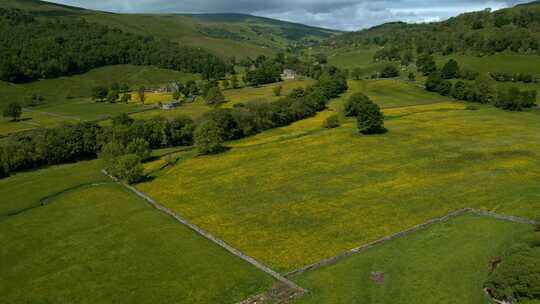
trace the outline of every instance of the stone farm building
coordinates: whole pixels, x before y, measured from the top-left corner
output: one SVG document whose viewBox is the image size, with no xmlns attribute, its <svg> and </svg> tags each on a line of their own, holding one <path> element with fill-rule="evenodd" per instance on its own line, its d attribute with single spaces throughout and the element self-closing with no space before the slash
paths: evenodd
<svg viewBox="0 0 540 304">
<path fill-rule="evenodd" d="M 285 69 L 281 75 L 281 78 L 284 80 L 295 80 L 297 78 L 297 74 L 296 71 L 289 69 Z"/>
</svg>

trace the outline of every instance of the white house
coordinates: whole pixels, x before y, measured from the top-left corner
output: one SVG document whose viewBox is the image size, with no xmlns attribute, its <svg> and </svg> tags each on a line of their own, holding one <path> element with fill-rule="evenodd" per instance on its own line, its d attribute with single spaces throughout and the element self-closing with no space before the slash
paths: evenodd
<svg viewBox="0 0 540 304">
<path fill-rule="evenodd" d="M 295 80 L 297 78 L 297 74 L 296 71 L 289 69 L 285 69 L 281 75 L 281 78 L 284 80 Z"/>
</svg>

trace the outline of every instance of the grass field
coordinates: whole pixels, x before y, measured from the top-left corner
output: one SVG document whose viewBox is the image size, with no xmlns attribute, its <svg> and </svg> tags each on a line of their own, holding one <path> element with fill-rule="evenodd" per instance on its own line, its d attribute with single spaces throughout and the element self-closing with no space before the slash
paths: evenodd
<svg viewBox="0 0 540 304">
<path fill-rule="evenodd" d="M 0 216 L 0 269 L 0 293 L 5 303 L 182 303 L 235 303 L 251 295 L 265 290 L 273 284 L 272 278 L 199 236 L 184 226 L 149 206 L 143 201 L 99 174 L 100 163 L 95 161 L 38 170 L 34 172 L 20 174 L 0 180 L 1 214 L 34 206 L 41 199 L 81 183 L 94 183 L 47 198 L 44 205 L 10 217 Z"/>
<path fill-rule="evenodd" d="M 224 94 L 227 102 L 223 107 L 233 107 L 235 104 L 256 101 L 270 102 L 279 99 L 280 97 L 274 95 L 274 89 L 280 85 L 282 88 L 282 97 L 290 93 L 295 89 L 300 87 L 304 88 L 315 83 L 315 81 L 310 79 L 304 79 L 302 80 L 290 80 L 258 87 L 246 87 L 239 89 L 224 90 Z"/>
<path fill-rule="evenodd" d="M 436 58 L 437 65 L 441 67 L 450 59 L 454 59 L 463 67 L 482 73 L 496 72 L 519 73 L 538 75 L 540 74 L 540 56 L 530 55 L 523 55 L 508 53 L 501 53 L 499 54 L 481 57 L 461 55 L 441 56 Z"/>
<path fill-rule="evenodd" d="M 220 155 L 195 158 L 187 157 L 152 181 L 138 186 L 142 190 L 238 248 L 281 271 L 291 270 L 320 260 L 359 245 L 402 230 L 463 207 L 473 207 L 526 217 L 535 217 L 539 207 L 540 179 L 540 137 L 540 112 L 510 113 L 486 106 L 476 111 L 466 110 L 466 104 L 446 101 L 441 103 L 386 109 L 388 134 L 376 136 L 358 136 L 353 120 L 344 120 L 340 128 L 329 130 L 321 129 L 321 122 L 333 111 L 328 111 L 290 126 L 269 131 L 231 144 L 232 150 Z M 388 100 L 391 106 L 412 104 L 405 94 L 400 99 L 392 98 Z M 418 103 L 431 103 L 440 98 L 429 94 L 415 97 Z M 343 100 L 337 100 L 330 108 L 339 108 Z"/>
<path fill-rule="evenodd" d="M 532 232 L 532 227 L 524 225 L 470 215 L 464 215 L 420 232 L 414 233 L 406 237 L 383 244 L 343 260 L 334 265 L 310 272 L 294 279 L 297 283 L 310 290 L 309 294 L 294 303 L 316 304 L 361 303 L 369 304 L 386 303 L 414 304 L 419 303 L 440 303 L 483 304 L 490 303 L 485 297 L 482 286 L 488 274 L 490 261 L 502 254 L 510 243 L 512 244 L 523 235 Z M 382 272 L 384 277 L 380 282 L 372 281 L 372 272 Z"/>
</svg>

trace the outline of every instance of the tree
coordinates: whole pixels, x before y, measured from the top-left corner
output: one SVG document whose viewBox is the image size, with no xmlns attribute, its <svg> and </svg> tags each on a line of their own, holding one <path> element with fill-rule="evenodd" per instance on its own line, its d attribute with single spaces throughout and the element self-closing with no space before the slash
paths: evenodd
<svg viewBox="0 0 540 304">
<path fill-rule="evenodd" d="M 129 103 L 132 99 L 132 95 L 128 93 L 124 93 L 121 98 L 121 102 L 124 103 Z"/>
<path fill-rule="evenodd" d="M 417 64 L 418 70 L 422 72 L 424 75 L 428 75 L 437 70 L 437 68 L 436 64 L 432 55 L 428 54 L 425 54 L 417 58 Z"/>
<path fill-rule="evenodd" d="M 13 103 L 9 103 L 5 109 L 4 108 L 3 115 L 5 117 L 11 117 L 12 119 L 12 121 L 18 121 L 18 120 L 22 114 L 22 107 L 19 103 L 15 102 L 11 102 Z"/>
<path fill-rule="evenodd" d="M 357 125 L 360 133 L 365 134 L 378 134 L 386 132 L 386 130 L 384 127 L 384 116 L 380 109 L 378 105 L 372 102 L 366 102 L 361 105 L 359 111 L 357 118 Z"/>
<path fill-rule="evenodd" d="M 449 79 L 458 78 L 460 74 L 460 69 L 458 63 L 453 59 L 451 59 L 446 63 L 441 71 L 441 77 L 444 79 Z"/>
<path fill-rule="evenodd" d="M 152 151 L 148 142 L 144 139 L 140 138 L 135 138 L 132 142 L 128 144 L 126 148 L 126 152 L 129 154 L 134 154 L 138 156 L 140 160 L 144 161 L 150 157 Z"/>
<path fill-rule="evenodd" d="M 466 93 L 467 87 L 464 81 L 459 81 L 457 82 L 456 82 L 453 88 L 451 93 L 452 97 L 453 97 L 459 100 L 466 100 Z"/>
<path fill-rule="evenodd" d="M 391 78 L 398 77 L 399 75 L 399 70 L 393 65 L 389 65 L 385 67 L 384 68 L 381 73 L 381 77 L 384 78 Z"/>
<path fill-rule="evenodd" d="M 352 95 L 351 95 L 347 101 L 345 102 L 344 109 L 344 113 L 346 117 L 354 117 L 358 115 L 361 108 L 363 104 L 371 102 L 371 101 L 368 96 L 362 93 L 356 93 Z"/>
<path fill-rule="evenodd" d="M 332 115 L 326 119 L 323 124 L 323 127 L 329 129 L 336 128 L 340 126 L 340 124 L 339 119 L 337 115 Z"/>
<path fill-rule="evenodd" d="M 207 104 L 216 105 L 218 105 L 225 102 L 225 98 L 221 90 L 218 86 L 214 86 L 208 90 L 205 100 Z"/>
<path fill-rule="evenodd" d="M 140 86 L 142 87 L 139 87 L 138 92 L 137 91 L 139 100 L 142 104 L 144 104 L 146 99 L 145 92 L 146 90 L 144 86 Z"/>
<path fill-rule="evenodd" d="M 119 157 L 125 154 L 125 147 L 120 143 L 116 141 L 110 141 L 103 146 L 99 155 L 100 158 L 104 159 L 108 167 L 112 166 L 114 159 Z"/>
<path fill-rule="evenodd" d="M 107 99 L 106 97 L 107 102 L 112 103 L 116 103 L 119 97 L 119 95 L 118 91 L 114 90 L 110 90 L 107 95 Z"/>
<path fill-rule="evenodd" d="M 117 115 L 112 118 L 112 122 L 113 126 L 121 126 L 119 125 L 126 126 L 130 126 L 133 124 L 134 120 L 134 119 L 130 117 L 127 113 L 123 113 Z"/>
<path fill-rule="evenodd" d="M 200 156 L 201 155 L 217 153 L 223 150 L 223 146 L 222 145 L 224 141 L 222 128 L 215 123 L 214 121 L 210 120 L 206 120 L 199 124 L 194 133 L 195 145 Z"/>
<path fill-rule="evenodd" d="M 222 85 L 225 90 L 230 88 L 230 84 L 229 80 L 226 79 L 222 81 Z"/>
<path fill-rule="evenodd" d="M 96 101 L 97 102 L 103 102 L 107 96 L 108 92 L 108 89 L 102 86 L 99 86 L 92 88 L 92 99 Z"/>
<path fill-rule="evenodd" d="M 231 87 L 235 89 L 238 89 L 239 87 L 239 81 L 237 75 L 232 75 L 231 80 Z"/>
<path fill-rule="evenodd" d="M 536 90 L 526 91 L 522 91 L 518 88 L 512 86 L 511 88 L 499 90 L 498 95 L 494 104 L 496 107 L 511 111 L 521 111 L 527 108 L 535 107 L 536 103 L 537 94 Z"/>
<path fill-rule="evenodd" d="M 36 94 L 32 94 L 28 99 L 27 97 L 26 104 L 27 106 L 32 107 L 44 104 L 45 103 L 45 99 L 43 96 Z"/>
<path fill-rule="evenodd" d="M 276 86 L 273 90 L 274 95 L 277 96 L 281 96 L 282 91 L 283 87 L 281 86 Z"/>
<path fill-rule="evenodd" d="M 426 90 L 432 92 L 438 92 L 441 84 L 442 82 L 442 78 L 439 72 L 430 74 L 426 80 L 425 85 Z"/>
<path fill-rule="evenodd" d="M 113 167 L 110 170 L 112 175 L 125 182 L 129 184 L 136 183 L 140 181 L 144 178 L 144 169 L 141 163 L 141 159 L 135 154 L 128 154 L 119 157 L 115 159 Z"/>
<path fill-rule="evenodd" d="M 410 72 L 408 75 L 408 80 L 412 82 L 415 82 L 416 80 L 416 74 L 414 72 Z"/>
<path fill-rule="evenodd" d="M 360 68 L 355 68 L 354 70 L 353 68 L 352 74 L 352 78 L 355 80 L 359 80 L 361 76 L 362 72 L 362 69 Z"/>
<path fill-rule="evenodd" d="M 172 98 L 177 101 L 180 100 L 181 96 L 181 92 L 180 91 L 176 91 L 172 94 Z"/>
</svg>

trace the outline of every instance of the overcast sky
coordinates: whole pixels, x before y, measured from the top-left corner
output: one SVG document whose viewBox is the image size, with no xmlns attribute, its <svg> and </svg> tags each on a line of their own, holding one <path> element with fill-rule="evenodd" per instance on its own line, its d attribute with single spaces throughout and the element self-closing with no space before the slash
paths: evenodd
<svg viewBox="0 0 540 304">
<path fill-rule="evenodd" d="M 482 10 L 486 8 L 498 9 L 526 2 L 529 0 L 453 0 L 440 1 L 431 0 L 49 0 L 53 2 L 88 8 L 125 13 L 216 13 L 223 12 L 246 13 L 312 25 L 345 30 L 356 30 L 391 21 L 422 22 L 427 22 L 443 20 L 463 12 Z"/>
</svg>

